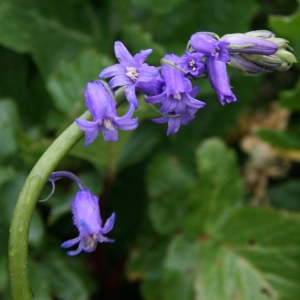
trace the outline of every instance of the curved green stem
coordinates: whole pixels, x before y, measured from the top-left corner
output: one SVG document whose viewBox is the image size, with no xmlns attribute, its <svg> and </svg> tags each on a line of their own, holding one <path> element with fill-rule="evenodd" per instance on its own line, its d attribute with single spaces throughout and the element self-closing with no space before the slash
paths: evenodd
<svg viewBox="0 0 300 300">
<path fill-rule="evenodd" d="M 10 229 L 9 248 L 9 267 L 12 296 L 13 300 L 30 300 L 34 298 L 30 288 L 28 270 L 28 237 L 31 219 L 36 203 L 45 183 L 59 162 L 84 135 L 75 122 L 67 128 L 53 143 L 45 152 L 35 165 L 26 180 L 21 191 L 15 207 Z M 90 112 L 86 112 L 79 118 L 89 120 L 90 118 Z"/>
</svg>

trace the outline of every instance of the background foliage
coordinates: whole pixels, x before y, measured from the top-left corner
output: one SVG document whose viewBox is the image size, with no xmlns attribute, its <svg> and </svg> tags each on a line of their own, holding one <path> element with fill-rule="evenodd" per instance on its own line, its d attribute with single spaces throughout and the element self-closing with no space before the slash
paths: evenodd
<svg viewBox="0 0 300 300">
<path fill-rule="evenodd" d="M 55 195 L 47 202 L 38 204 L 33 219 L 30 234 L 30 276 L 35 299 L 54 299 L 79 300 L 90 299 L 221 300 L 300 299 L 300 100 L 299 66 L 295 65 L 289 72 L 257 77 L 244 77 L 235 70 L 230 70 L 231 84 L 239 102 L 222 107 L 206 80 L 201 80 L 200 99 L 208 104 L 188 127 L 183 126 L 177 135 L 165 137 L 166 126 L 149 122 L 155 114 L 142 100 L 137 115 L 141 121 L 136 132 L 121 132 L 119 142 L 106 144 L 101 139 L 84 149 L 81 141 L 60 164 L 57 170 L 67 170 L 76 173 L 94 193 L 100 196 L 102 215 L 105 220 L 114 210 L 117 216 L 115 227 L 109 236 L 116 239 L 115 244 L 101 244 L 94 253 L 68 257 L 60 246 L 62 242 L 77 235 L 76 228 L 72 225 L 69 203 L 75 193 L 75 187 L 67 181 L 59 183 Z M 83 92 L 87 81 L 95 79 L 103 68 L 114 63 L 113 44 L 115 40 L 122 40 L 132 53 L 149 48 L 155 49 L 148 62 L 157 65 L 164 54 L 173 52 L 179 55 L 183 52 L 190 35 L 198 31 L 213 31 L 220 35 L 259 29 L 269 29 L 290 41 L 296 57 L 300 60 L 300 16 L 299 3 L 295 0 L 227 0 L 196 1 L 190 0 L 115 0 L 105 1 L 67 0 L 63 1 L 11 0 L 0 0 L 0 145 L 0 299 L 10 299 L 7 270 L 7 244 L 9 225 L 14 205 L 25 177 L 39 157 L 61 131 L 85 110 Z M 47 185 L 41 199 L 51 190 Z"/>
</svg>

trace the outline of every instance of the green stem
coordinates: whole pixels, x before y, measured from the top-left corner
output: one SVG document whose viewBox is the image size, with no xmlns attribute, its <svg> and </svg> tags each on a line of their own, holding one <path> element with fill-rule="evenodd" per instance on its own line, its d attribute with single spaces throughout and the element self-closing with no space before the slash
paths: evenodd
<svg viewBox="0 0 300 300">
<path fill-rule="evenodd" d="M 9 246 L 9 267 L 12 296 L 13 300 L 30 300 L 34 298 L 30 288 L 28 270 L 28 237 L 31 219 L 36 203 L 41 192 L 50 175 L 61 160 L 84 135 L 83 131 L 79 129 L 75 122 L 67 128 L 53 143 L 45 152 L 35 165 L 26 180 L 21 191 L 15 207 L 10 229 Z M 91 117 L 89 112 L 86 112 L 79 118 L 88 120 Z"/>
</svg>

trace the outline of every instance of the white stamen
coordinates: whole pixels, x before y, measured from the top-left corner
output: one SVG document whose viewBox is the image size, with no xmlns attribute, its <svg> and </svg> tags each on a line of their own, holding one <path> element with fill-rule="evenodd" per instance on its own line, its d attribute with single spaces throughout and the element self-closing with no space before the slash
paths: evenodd
<svg viewBox="0 0 300 300">
<path fill-rule="evenodd" d="M 173 98 L 177 100 L 181 100 L 181 98 L 182 98 L 180 93 L 176 94 L 173 94 Z"/>
<path fill-rule="evenodd" d="M 139 74 L 136 68 L 134 67 L 126 67 L 126 72 L 127 70 L 126 74 L 131 80 L 136 81 L 138 79 L 139 75 Z"/>
<path fill-rule="evenodd" d="M 86 249 L 90 249 L 94 247 L 97 242 L 97 234 L 93 234 L 91 235 L 90 235 L 84 238 L 84 248 Z"/>
<path fill-rule="evenodd" d="M 103 118 L 103 123 L 104 127 L 111 131 L 114 131 L 115 129 L 115 128 L 110 118 L 105 118 L 104 120 Z"/>
</svg>

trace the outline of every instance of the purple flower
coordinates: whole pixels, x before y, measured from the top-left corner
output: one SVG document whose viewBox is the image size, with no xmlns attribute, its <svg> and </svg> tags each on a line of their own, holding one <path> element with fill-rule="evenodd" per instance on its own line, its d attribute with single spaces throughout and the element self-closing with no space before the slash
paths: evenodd
<svg viewBox="0 0 300 300">
<path fill-rule="evenodd" d="M 133 104 L 136 109 L 138 106 L 138 100 L 135 91 L 136 87 L 146 94 L 151 95 L 159 91 L 163 83 L 158 70 L 156 67 L 150 66 L 144 62 L 148 56 L 152 53 L 152 49 L 143 50 L 134 56 L 132 56 L 122 42 L 117 41 L 114 48 L 116 57 L 118 59 L 119 63 L 104 69 L 99 76 L 101 78 L 105 78 L 114 77 L 110 80 L 109 84 L 112 89 L 117 87 L 126 85 L 125 94 L 129 103 Z M 150 86 L 146 86 L 148 82 Z"/>
<path fill-rule="evenodd" d="M 99 198 L 91 193 L 88 189 L 83 189 L 78 191 L 71 203 L 71 207 L 73 215 L 74 224 L 77 228 L 79 232 L 79 236 L 76 238 L 67 241 L 62 244 L 61 247 L 68 248 L 73 246 L 78 243 L 79 243 L 77 250 L 73 251 L 68 251 L 67 254 L 71 256 L 79 254 L 81 251 L 90 252 L 94 251 L 96 249 L 97 243 L 108 242 L 114 242 L 114 240 L 108 238 L 103 235 L 107 233 L 112 230 L 114 224 L 115 218 L 115 214 L 114 212 L 106 222 L 104 226 L 102 226 L 102 221 L 100 216 L 99 205 Z"/>
<path fill-rule="evenodd" d="M 85 92 L 86 106 L 93 118 L 93 121 L 88 121 L 80 119 L 76 119 L 76 122 L 79 128 L 85 131 L 85 146 L 86 146 L 94 141 L 101 131 L 105 141 L 118 141 L 118 129 L 125 130 L 134 130 L 138 125 L 138 118 L 131 119 L 134 109 L 133 105 L 131 105 L 127 113 L 122 117 L 117 117 L 116 107 L 116 103 L 110 93 L 101 81 L 93 81 L 88 83 Z"/>
<path fill-rule="evenodd" d="M 221 39 L 222 41 L 229 42 L 230 44 L 227 48 L 230 53 L 242 53 L 253 54 L 266 55 L 270 55 L 274 54 L 277 50 L 278 48 L 277 44 L 271 41 L 266 39 L 245 34 L 226 34 L 228 35 L 224 35 Z"/>
<path fill-rule="evenodd" d="M 196 111 L 189 111 L 191 112 L 181 115 L 177 115 L 171 116 L 171 115 L 158 118 L 154 119 L 151 120 L 154 122 L 160 124 L 164 123 L 168 123 L 168 126 L 167 135 L 173 134 L 178 132 L 180 125 L 186 125 L 196 117 L 194 115 Z"/>
<path fill-rule="evenodd" d="M 228 103 L 236 101 L 236 97 L 235 96 L 232 92 L 230 86 L 229 79 L 226 68 L 226 63 L 225 63 L 221 61 L 215 60 L 212 58 L 208 57 L 206 61 L 208 76 L 212 87 L 216 92 L 222 105 L 224 105 Z"/>
<path fill-rule="evenodd" d="M 183 56 L 178 59 L 177 65 L 183 69 L 187 75 L 190 75 L 196 78 L 205 73 L 206 69 L 205 64 L 202 60 L 203 56 L 205 55 L 197 52 L 193 53 L 186 52 Z"/>
<path fill-rule="evenodd" d="M 194 98 L 198 92 L 198 87 L 192 88 L 192 85 L 189 79 L 185 78 L 185 74 L 174 66 L 163 64 L 161 72 L 162 72 L 162 76 L 165 82 L 165 86 L 164 91 L 160 94 L 146 98 L 145 101 L 149 103 L 156 104 L 160 104 L 160 111 L 164 114 L 174 113 L 177 114 L 181 114 L 185 113 L 187 109 L 194 109 L 196 110 L 205 106 L 205 103 L 198 100 Z M 173 54 L 169 54 L 164 57 L 164 59 L 175 65 L 178 61 L 179 57 Z"/>
<path fill-rule="evenodd" d="M 239 54 L 233 54 L 232 56 L 231 54 L 231 59 L 229 65 L 243 72 L 243 73 L 252 75 L 259 74 L 263 74 L 272 72 L 276 67 L 280 66 L 280 64 L 276 64 L 275 66 L 271 68 L 272 67 L 267 68 L 266 66 L 261 66 L 245 58 L 243 55 Z"/>
<path fill-rule="evenodd" d="M 223 62 L 227 62 L 230 60 L 228 51 L 226 48 L 229 44 L 229 42 L 223 41 L 218 41 L 215 39 L 210 35 L 204 32 L 200 32 L 193 34 L 190 39 L 190 44 L 195 51 L 205 55 L 206 57 L 210 57 L 216 60 L 222 61 Z"/>
</svg>

